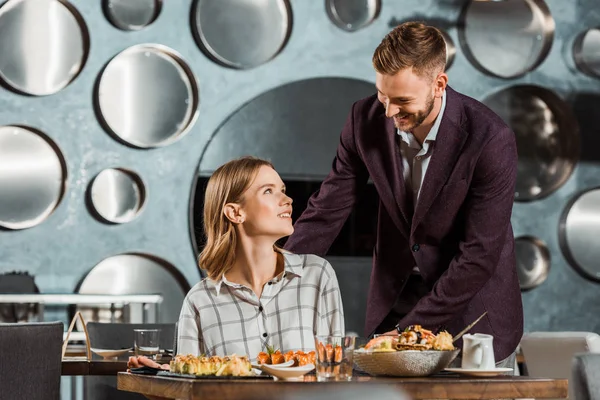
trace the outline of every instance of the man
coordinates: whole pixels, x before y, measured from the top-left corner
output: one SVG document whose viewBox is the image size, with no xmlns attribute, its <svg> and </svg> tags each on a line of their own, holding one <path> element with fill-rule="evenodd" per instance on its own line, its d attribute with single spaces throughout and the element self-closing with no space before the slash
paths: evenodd
<svg viewBox="0 0 600 400">
<path fill-rule="evenodd" d="M 458 93 L 447 86 L 445 41 L 437 29 L 419 23 L 409 22 L 398 26 L 386 36 L 376 50 L 373 57 L 378 93 L 355 103 L 343 129 L 331 172 L 316 193 L 311 198 L 305 211 L 295 224 L 295 232 L 284 246 L 293 252 L 325 254 L 339 232 L 370 176 L 379 195 L 378 225 L 366 318 L 366 334 L 381 333 L 392 334 L 416 323 L 433 330 L 446 329 L 454 335 L 487 311 L 486 315 L 471 331 L 493 334 L 495 356 L 499 366 L 513 366 L 515 350 L 522 336 L 523 314 L 520 290 L 515 266 L 514 239 L 510 222 L 516 177 L 517 155 L 514 133 L 498 116 L 478 101 Z"/>
</svg>

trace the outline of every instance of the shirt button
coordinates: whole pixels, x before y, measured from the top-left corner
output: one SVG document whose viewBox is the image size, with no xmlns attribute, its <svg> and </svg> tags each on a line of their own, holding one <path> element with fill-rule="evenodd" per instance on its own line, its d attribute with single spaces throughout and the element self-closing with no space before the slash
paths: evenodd
<svg viewBox="0 0 600 400">
<path fill-rule="evenodd" d="M 261 306 L 259 306 L 259 312 L 262 312 L 263 311 L 263 307 Z"/>
<path fill-rule="evenodd" d="M 270 281 L 269 280 L 268 285 L 272 285 L 274 283 Z"/>
<path fill-rule="evenodd" d="M 263 337 L 267 338 L 266 337 L 269 335 L 267 333 L 263 333 Z"/>
<path fill-rule="evenodd" d="M 414 244 L 412 247 L 412 251 L 415 252 L 417 252 L 421 249 L 420 248 L 419 244 Z"/>
</svg>

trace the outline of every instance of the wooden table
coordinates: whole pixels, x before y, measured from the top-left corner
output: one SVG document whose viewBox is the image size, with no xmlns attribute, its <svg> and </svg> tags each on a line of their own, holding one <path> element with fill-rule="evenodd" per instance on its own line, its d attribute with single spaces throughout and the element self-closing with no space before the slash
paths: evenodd
<svg viewBox="0 0 600 400">
<path fill-rule="evenodd" d="M 175 378 L 132 374 L 121 371 L 118 375 L 118 389 L 143 394 L 152 399 L 186 399 L 190 400 L 215 398 L 236 400 L 249 399 L 281 400 L 290 396 L 296 399 L 301 397 L 308 398 L 314 397 L 323 398 L 341 396 L 341 391 L 351 393 L 355 391 L 365 392 L 365 386 L 372 390 L 372 398 L 377 397 L 377 390 L 381 388 L 397 390 L 399 399 L 404 392 L 414 399 L 484 399 L 507 398 L 567 398 L 568 384 L 566 379 L 553 379 L 522 377 L 502 376 L 490 378 L 468 378 L 455 375 L 446 375 L 438 377 L 408 378 L 376 377 L 358 376 L 350 382 L 331 382 L 323 383 L 317 382 L 314 375 L 305 376 L 304 381 L 275 381 L 264 379 L 219 380 Z"/>
<path fill-rule="evenodd" d="M 115 376 L 120 372 L 127 371 L 127 360 L 94 360 L 90 361 L 74 358 L 76 359 L 64 359 L 62 362 L 62 376 L 69 376 L 94 375 L 105 375 Z"/>
</svg>

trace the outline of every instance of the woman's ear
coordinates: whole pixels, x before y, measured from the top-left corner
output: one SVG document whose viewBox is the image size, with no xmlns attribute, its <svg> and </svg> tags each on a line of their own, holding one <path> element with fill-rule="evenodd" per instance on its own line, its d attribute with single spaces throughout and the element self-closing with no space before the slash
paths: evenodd
<svg viewBox="0 0 600 400">
<path fill-rule="evenodd" d="M 244 217 L 243 212 L 239 204 L 233 203 L 227 203 L 224 207 L 224 214 L 231 222 L 235 224 L 239 224 L 244 222 Z"/>
</svg>

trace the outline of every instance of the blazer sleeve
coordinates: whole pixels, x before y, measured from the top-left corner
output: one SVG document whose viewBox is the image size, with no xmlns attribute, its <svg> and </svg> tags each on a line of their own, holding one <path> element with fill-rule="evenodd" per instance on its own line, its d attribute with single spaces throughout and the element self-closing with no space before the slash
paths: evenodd
<svg viewBox="0 0 600 400">
<path fill-rule="evenodd" d="M 416 324 L 421 324 L 436 329 L 454 319 L 465 310 L 468 304 L 486 284 L 496 271 L 509 232 L 516 180 L 517 162 L 517 151 L 515 137 L 510 129 L 504 128 L 491 138 L 484 147 L 475 167 L 471 184 L 464 207 L 465 213 L 465 228 L 458 247 L 458 251 L 446 270 L 434 285 L 432 291 L 422 298 L 411 311 L 398 322 L 400 327 Z"/>
<path fill-rule="evenodd" d="M 368 179 L 368 172 L 357 150 L 356 143 L 356 136 L 355 113 L 357 106 L 354 104 L 341 133 L 340 140 L 331 170 L 318 191 L 311 196 L 306 209 L 294 225 L 294 232 L 284 245 L 285 249 L 298 254 L 315 254 L 324 256 L 339 233 L 357 200 L 358 195 L 364 188 Z"/>
</svg>

